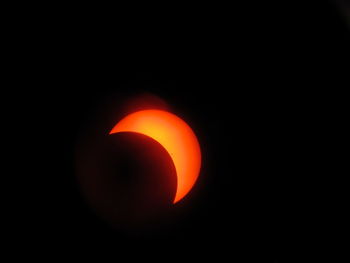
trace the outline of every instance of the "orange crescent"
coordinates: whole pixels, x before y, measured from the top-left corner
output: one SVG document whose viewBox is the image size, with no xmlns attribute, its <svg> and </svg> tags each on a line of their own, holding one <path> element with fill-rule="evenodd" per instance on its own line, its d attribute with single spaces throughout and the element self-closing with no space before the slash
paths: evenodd
<svg viewBox="0 0 350 263">
<path fill-rule="evenodd" d="M 109 134 L 121 132 L 136 132 L 150 137 L 160 143 L 170 155 L 175 166 L 177 177 L 177 188 L 175 197 L 173 202 L 174 204 L 183 198 L 191 190 L 199 175 L 201 163 L 201 153 L 199 144 L 197 138 L 192 130 L 182 119 L 171 113 L 160 110 L 142 110 L 128 115 L 118 122 L 110 132 Z"/>
</svg>

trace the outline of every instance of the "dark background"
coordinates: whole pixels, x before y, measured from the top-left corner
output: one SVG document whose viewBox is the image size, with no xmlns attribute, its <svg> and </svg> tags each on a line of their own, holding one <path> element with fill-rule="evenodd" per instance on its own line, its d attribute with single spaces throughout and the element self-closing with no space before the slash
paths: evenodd
<svg viewBox="0 0 350 263">
<path fill-rule="evenodd" d="M 16 159 L 12 167 L 17 194 L 12 194 L 10 200 L 16 200 L 16 217 L 14 231 L 19 230 L 12 243 L 26 248 L 26 252 L 54 258 L 73 254 L 78 257 L 107 256 L 114 261 L 126 256 L 131 260 L 207 259 L 220 262 L 226 260 L 280 262 L 305 259 L 304 252 L 314 251 L 312 255 L 326 253 L 315 248 L 326 233 L 317 231 L 321 223 L 317 220 L 316 211 L 323 201 L 323 196 L 319 195 L 317 186 L 322 177 L 315 169 L 316 161 L 315 152 L 320 136 L 316 127 L 330 112 L 333 90 L 345 86 L 342 77 L 346 70 L 349 29 L 333 3 L 321 2 L 315 6 L 295 3 L 272 4 L 249 2 L 230 7 L 202 5 L 163 7 L 167 11 L 157 12 L 159 6 L 150 9 L 161 18 L 143 9 L 121 16 L 122 11 L 107 15 L 91 13 L 80 7 L 67 10 L 69 15 L 46 13 L 43 18 L 32 17 L 31 23 L 22 22 L 10 33 L 17 38 L 9 38 L 11 60 L 7 68 L 9 72 L 10 110 L 18 146 L 9 153 Z M 194 196 L 185 212 L 169 226 L 141 235 L 128 235 L 112 229 L 95 215 L 81 197 L 75 178 L 75 149 L 81 133 L 91 116 L 96 116 L 105 101 L 118 95 L 125 97 L 136 95 L 145 92 L 157 95 L 188 119 L 199 138 L 203 153 L 203 166 L 201 178 L 194 190 Z"/>
</svg>

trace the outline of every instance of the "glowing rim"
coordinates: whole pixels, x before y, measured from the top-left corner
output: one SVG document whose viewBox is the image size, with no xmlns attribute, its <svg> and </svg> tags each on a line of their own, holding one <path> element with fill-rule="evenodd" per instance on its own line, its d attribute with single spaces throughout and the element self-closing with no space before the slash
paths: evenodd
<svg viewBox="0 0 350 263">
<path fill-rule="evenodd" d="M 150 137 L 160 143 L 170 155 L 173 161 L 176 170 L 177 178 L 177 191 L 173 202 L 174 204 L 186 196 L 189 191 L 191 190 L 199 175 L 201 163 L 201 153 L 199 144 L 197 138 L 192 130 L 182 119 L 171 113 L 160 110 L 142 110 L 128 115 L 116 124 L 109 134 L 121 132 L 136 132 Z"/>
</svg>

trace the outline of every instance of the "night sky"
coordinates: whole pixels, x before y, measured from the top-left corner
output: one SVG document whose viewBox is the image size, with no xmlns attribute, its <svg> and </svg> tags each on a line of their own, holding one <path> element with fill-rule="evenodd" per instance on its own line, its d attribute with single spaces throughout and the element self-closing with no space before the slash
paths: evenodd
<svg viewBox="0 0 350 263">
<path fill-rule="evenodd" d="M 250 2 L 228 6 L 210 5 L 164 7 L 159 19 L 142 9 L 131 13 L 139 19 L 121 18 L 120 13 L 95 16 L 89 13 L 73 11 L 68 18 L 59 16 L 50 23 L 40 19 L 31 25 L 23 23 L 17 33 L 18 41 L 11 40 L 16 51 L 7 69 L 11 80 L 8 85 L 11 117 L 18 146 L 10 155 L 16 157 L 11 169 L 15 178 L 15 194 L 10 195 L 16 209 L 13 231 L 19 234 L 9 243 L 35 254 L 35 247 L 43 258 L 73 255 L 79 258 L 96 256 L 102 262 L 102 256 L 115 261 L 125 256 L 131 260 L 209 260 L 215 262 L 284 262 L 305 260 L 304 252 L 317 251 L 315 240 L 322 240 L 315 211 L 320 207 L 323 197 L 317 195 L 317 186 L 322 178 L 315 170 L 316 160 L 314 152 L 319 136 L 314 126 L 328 114 L 330 88 L 341 87 L 350 29 L 334 4 L 323 2 L 317 6 L 282 3 L 278 5 Z M 163 100 L 178 114 L 185 117 L 197 135 L 202 148 L 202 171 L 195 188 L 170 222 L 148 231 L 128 233 L 114 229 L 94 213 L 80 192 L 76 177 L 76 162 L 77 146 L 82 135 L 96 119 L 111 118 L 122 101 L 145 93 L 155 95 Z"/>
</svg>

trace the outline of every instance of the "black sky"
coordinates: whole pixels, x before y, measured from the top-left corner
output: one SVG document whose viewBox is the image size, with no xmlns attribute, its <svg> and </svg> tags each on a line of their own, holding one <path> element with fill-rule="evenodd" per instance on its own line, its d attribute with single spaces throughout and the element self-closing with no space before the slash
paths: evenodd
<svg viewBox="0 0 350 263">
<path fill-rule="evenodd" d="M 319 134 L 314 129 L 327 114 L 332 98 L 329 94 L 335 89 L 343 86 L 349 36 L 349 28 L 333 3 L 321 2 L 316 5 L 289 3 L 270 4 L 250 2 L 225 6 L 204 4 L 167 6 L 162 9 L 134 10 L 133 16 L 121 17 L 122 9 L 115 7 L 115 14 L 87 13 L 78 8 L 67 16 L 45 14 L 45 18 L 13 23 L 12 37 L 7 40 L 12 48 L 8 52 L 11 57 L 5 73 L 9 78 L 4 105 L 11 101 L 7 109 L 16 128 L 16 141 L 20 150 L 14 152 L 13 173 L 16 191 L 12 198 L 16 212 L 14 231 L 18 232 L 18 240 L 13 243 L 33 252 L 32 246 L 39 247 L 42 254 L 46 253 L 51 257 L 74 254 L 79 257 L 96 255 L 112 257 L 114 261 L 122 257 L 164 260 L 187 257 L 196 260 L 233 261 L 240 262 L 247 261 L 286 262 L 292 259 L 302 262 L 304 253 L 313 250 L 311 243 L 322 236 L 319 232 L 315 214 L 323 196 L 315 198 L 319 177 L 314 168 L 315 161 L 313 153 Z M 170 225 L 139 236 L 127 235 L 112 229 L 92 212 L 79 193 L 75 177 L 75 150 L 80 134 L 91 118 L 103 112 L 105 103 L 114 97 L 127 98 L 146 92 L 160 97 L 191 122 L 203 148 L 203 171 L 192 202 L 188 209 Z"/>
</svg>

